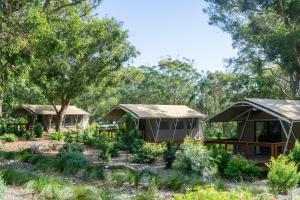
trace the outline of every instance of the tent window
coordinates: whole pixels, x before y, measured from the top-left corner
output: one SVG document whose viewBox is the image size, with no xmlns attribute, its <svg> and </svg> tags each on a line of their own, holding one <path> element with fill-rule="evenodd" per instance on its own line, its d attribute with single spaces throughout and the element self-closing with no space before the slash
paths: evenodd
<svg viewBox="0 0 300 200">
<path fill-rule="evenodd" d="M 169 121 L 162 120 L 164 121 L 161 121 L 160 125 L 160 129 L 163 130 L 168 130 L 169 128 Z"/>
<path fill-rule="evenodd" d="M 177 123 L 176 129 L 184 129 L 184 121 L 183 120 L 179 120 Z M 173 129 L 175 129 L 175 123 L 173 126 Z"/>
<path fill-rule="evenodd" d="M 70 116 L 65 116 L 65 123 L 71 123 L 72 121 Z"/>
<path fill-rule="evenodd" d="M 197 121 L 195 120 L 191 121 L 193 120 L 188 120 L 186 121 L 187 127 L 186 125 L 187 129 L 196 128 L 196 125 Z M 192 126 L 191 127 L 191 125 L 192 125 Z"/>
</svg>

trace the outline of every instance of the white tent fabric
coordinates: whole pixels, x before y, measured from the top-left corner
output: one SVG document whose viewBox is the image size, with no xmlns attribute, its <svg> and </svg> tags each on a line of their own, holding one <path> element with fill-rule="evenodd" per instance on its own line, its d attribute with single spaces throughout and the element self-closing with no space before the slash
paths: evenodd
<svg viewBox="0 0 300 200">
<path fill-rule="evenodd" d="M 202 119 L 206 117 L 205 115 L 199 112 L 184 105 L 165 105 L 145 104 L 120 104 L 114 108 L 108 113 L 105 115 L 104 119 L 118 118 L 126 112 L 128 112 L 135 116 L 135 117 L 140 119 L 161 118 L 175 118 L 173 119 L 182 118 L 198 118 Z"/>
</svg>

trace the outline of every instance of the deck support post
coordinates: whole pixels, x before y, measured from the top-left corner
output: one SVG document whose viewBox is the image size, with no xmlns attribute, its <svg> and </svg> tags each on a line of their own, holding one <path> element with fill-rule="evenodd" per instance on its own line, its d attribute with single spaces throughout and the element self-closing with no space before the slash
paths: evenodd
<svg viewBox="0 0 300 200">
<path fill-rule="evenodd" d="M 287 139 L 284 150 L 284 154 L 286 154 L 287 150 L 290 137 L 290 136 L 292 132 L 294 121 L 292 121 L 290 127 Z"/>
</svg>

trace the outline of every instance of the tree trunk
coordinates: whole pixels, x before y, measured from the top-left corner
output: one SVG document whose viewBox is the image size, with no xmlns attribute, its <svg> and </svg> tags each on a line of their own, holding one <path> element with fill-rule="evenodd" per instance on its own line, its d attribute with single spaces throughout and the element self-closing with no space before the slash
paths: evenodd
<svg viewBox="0 0 300 200">
<path fill-rule="evenodd" d="M 3 100 L 3 96 L 4 95 L 0 94 L 0 117 L 1 119 L 3 115 L 2 114 L 2 110 Z"/>
<path fill-rule="evenodd" d="M 299 89 L 300 77 L 300 73 L 297 73 L 297 71 L 294 79 L 293 75 L 290 75 L 290 85 L 291 95 L 294 100 L 297 96 Z"/>
<path fill-rule="evenodd" d="M 65 96 L 62 101 L 60 110 L 59 111 L 55 111 L 57 112 L 55 125 L 55 129 L 56 131 L 60 131 L 61 129 L 62 123 L 65 115 L 65 111 L 66 111 L 70 103 L 70 99 L 69 101 Z M 54 104 L 53 106 L 55 106 Z"/>
</svg>

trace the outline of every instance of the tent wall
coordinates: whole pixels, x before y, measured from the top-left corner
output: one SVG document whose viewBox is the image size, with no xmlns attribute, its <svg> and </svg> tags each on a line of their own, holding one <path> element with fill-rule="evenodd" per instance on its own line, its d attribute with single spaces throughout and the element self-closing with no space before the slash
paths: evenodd
<svg viewBox="0 0 300 200">
<path fill-rule="evenodd" d="M 88 127 L 89 123 L 89 116 L 87 115 L 81 116 L 83 115 L 66 115 L 65 118 L 64 123 L 63 121 L 62 131 L 73 130 L 75 131 L 77 127 L 76 127 L 78 123 L 81 129 L 85 129 Z M 42 120 L 42 124 L 44 128 L 44 130 L 50 132 L 54 132 L 55 130 L 55 116 L 45 115 L 43 115 L 41 116 Z M 50 123 L 51 121 L 51 125 Z"/>
<path fill-rule="evenodd" d="M 202 134 L 202 130 L 200 126 L 200 120 L 198 119 L 193 119 L 193 125 L 194 123 L 192 130 L 190 129 L 189 128 L 191 120 L 185 119 L 178 119 L 177 125 L 178 123 L 179 125 L 179 121 L 183 121 L 183 128 L 177 128 L 174 134 L 174 129 L 176 121 L 176 119 L 161 119 L 160 126 L 159 130 L 158 131 L 158 126 L 160 119 L 147 119 L 146 122 L 145 135 L 145 139 L 149 141 L 166 141 L 170 140 L 171 141 L 174 139 L 174 141 L 182 141 L 187 135 L 191 135 L 193 137 L 201 136 Z M 168 124 L 168 128 L 164 127 L 167 123 Z"/>
<path fill-rule="evenodd" d="M 255 122 L 253 121 L 248 121 L 245 127 L 243 135 L 242 134 L 242 132 L 245 122 L 238 122 L 237 125 L 237 138 L 241 139 L 241 141 L 243 141 L 254 142 L 255 140 L 254 131 L 255 133 Z M 241 153 L 245 152 L 245 146 L 243 145 L 239 145 L 237 149 L 238 152 Z M 251 156 L 253 153 L 254 155 L 254 147 L 250 147 L 249 151 Z M 242 137 L 240 136 L 242 135 Z"/>
</svg>

